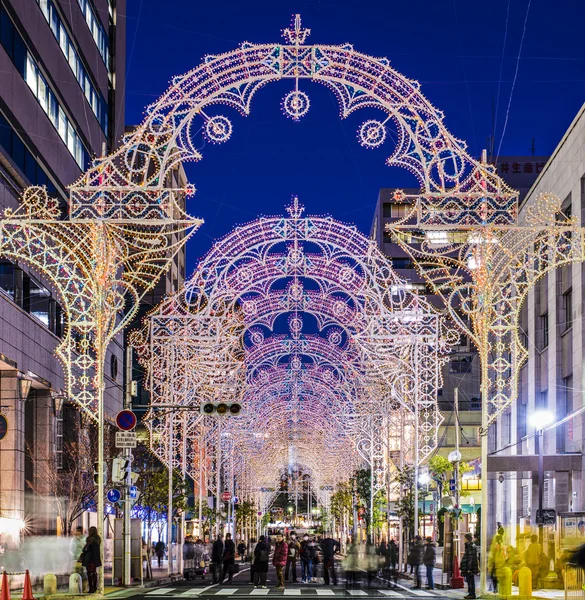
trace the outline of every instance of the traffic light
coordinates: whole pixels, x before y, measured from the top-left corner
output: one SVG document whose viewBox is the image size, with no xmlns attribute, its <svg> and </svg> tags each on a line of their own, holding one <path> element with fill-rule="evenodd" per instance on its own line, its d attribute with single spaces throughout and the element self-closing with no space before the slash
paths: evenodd
<svg viewBox="0 0 585 600">
<path fill-rule="evenodd" d="M 112 466 L 112 483 L 125 483 L 129 474 L 130 460 L 122 457 L 118 457 L 113 459 Z"/>
<path fill-rule="evenodd" d="M 94 461 L 93 466 L 93 480 L 96 486 L 97 485 L 99 481 L 98 476 L 98 471 L 99 463 Z M 103 477 L 104 485 L 106 485 L 107 481 L 107 475 L 108 471 L 106 462 L 103 465 Z"/>
<path fill-rule="evenodd" d="M 237 402 L 208 402 L 206 403 L 202 403 L 200 407 L 200 413 L 213 416 L 235 416 L 239 415 L 242 409 L 241 404 Z"/>
</svg>

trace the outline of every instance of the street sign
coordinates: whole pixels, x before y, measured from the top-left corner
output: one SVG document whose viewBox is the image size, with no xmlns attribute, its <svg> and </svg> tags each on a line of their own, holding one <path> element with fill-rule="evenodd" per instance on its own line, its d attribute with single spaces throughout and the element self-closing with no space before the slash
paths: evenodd
<svg viewBox="0 0 585 600">
<path fill-rule="evenodd" d="M 130 410 L 125 409 L 119 412 L 116 416 L 116 424 L 118 428 L 122 431 L 128 431 L 132 430 L 136 426 L 137 420 L 135 413 Z"/>
<path fill-rule="evenodd" d="M 0 413 L 0 440 L 3 440 L 6 436 L 8 432 L 8 421 L 6 416 Z"/>
<path fill-rule="evenodd" d="M 107 498 L 109 502 L 114 503 L 118 502 L 121 498 L 121 494 L 119 490 L 115 489 L 110 489 L 107 494 Z"/>
<path fill-rule="evenodd" d="M 450 492 L 455 492 L 456 490 L 456 486 L 455 479 L 450 479 L 449 482 L 449 486 Z"/>
<path fill-rule="evenodd" d="M 556 520 L 556 513 L 555 509 L 543 509 L 542 512 L 537 509 L 536 514 L 536 524 L 548 525 L 555 524 Z"/>
<path fill-rule="evenodd" d="M 115 441 L 116 448 L 136 448 L 137 444 L 137 437 L 136 432 L 128 431 L 117 431 Z"/>
<path fill-rule="evenodd" d="M 133 499 L 137 498 L 138 492 L 138 490 L 136 486 L 132 485 L 130 486 L 129 487 L 129 494 L 131 499 Z"/>
<path fill-rule="evenodd" d="M 231 493 L 228 491 L 224 491 L 222 494 L 222 500 L 225 502 L 229 502 L 231 498 Z"/>
<path fill-rule="evenodd" d="M 232 500 L 233 504 L 238 504 L 239 501 L 238 497 L 234 496 Z"/>
</svg>

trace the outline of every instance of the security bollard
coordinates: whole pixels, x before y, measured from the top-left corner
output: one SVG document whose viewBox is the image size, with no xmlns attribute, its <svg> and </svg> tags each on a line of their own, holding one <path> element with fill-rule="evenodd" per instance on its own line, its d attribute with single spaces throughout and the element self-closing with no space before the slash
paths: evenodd
<svg viewBox="0 0 585 600">
<path fill-rule="evenodd" d="M 498 585 L 499 595 L 505 598 L 510 598 L 512 595 L 512 570 L 508 567 L 504 567 L 499 571 L 498 581 Z"/>
<path fill-rule="evenodd" d="M 532 598 L 532 572 L 529 568 L 525 566 L 520 569 L 518 578 L 519 582 L 519 598 Z"/>
<path fill-rule="evenodd" d="M 69 578 L 69 593 L 76 595 L 81 593 L 82 591 L 81 585 L 82 583 L 81 575 L 78 573 L 72 573 Z"/>
<path fill-rule="evenodd" d="M 56 575 L 52 574 L 46 574 L 44 578 L 43 586 L 44 590 L 44 596 L 52 595 L 56 594 L 57 590 L 57 579 Z"/>
</svg>

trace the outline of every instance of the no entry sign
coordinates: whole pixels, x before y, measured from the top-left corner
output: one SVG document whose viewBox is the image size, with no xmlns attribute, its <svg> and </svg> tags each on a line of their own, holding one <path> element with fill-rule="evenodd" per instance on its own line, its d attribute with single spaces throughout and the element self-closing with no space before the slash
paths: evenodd
<svg viewBox="0 0 585 600">
<path fill-rule="evenodd" d="M 116 419 L 116 423 L 118 428 L 122 431 L 128 431 L 132 430 L 136 426 L 137 420 L 136 415 L 130 410 L 122 410 L 117 414 Z"/>
<path fill-rule="evenodd" d="M 226 491 L 222 493 L 222 500 L 226 502 L 230 501 L 231 497 L 231 493 L 228 491 Z"/>
</svg>

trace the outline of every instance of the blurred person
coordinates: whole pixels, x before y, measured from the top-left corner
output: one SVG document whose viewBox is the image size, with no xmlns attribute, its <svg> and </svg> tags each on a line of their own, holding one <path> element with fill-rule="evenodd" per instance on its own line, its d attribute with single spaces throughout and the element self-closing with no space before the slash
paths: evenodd
<svg viewBox="0 0 585 600">
<path fill-rule="evenodd" d="M 353 589 L 358 582 L 359 556 L 359 546 L 353 539 L 347 549 L 347 554 L 343 562 L 343 566 L 346 576 L 346 589 Z"/>
<path fill-rule="evenodd" d="M 311 546 L 309 536 L 305 534 L 300 545 L 301 571 L 302 579 L 302 583 L 311 583 L 312 578 L 314 551 L 314 546 Z"/>
<path fill-rule="evenodd" d="M 213 584 L 220 583 L 221 575 L 221 571 L 223 558 L 224 548 L 223 538 L 221 534 L 219 534 L 216 539 L 213 543 L 212 547 L 211 560 L 212 578 Z"/>
<path fill-rule="evenodd" d="M 410 566 L 411 565 L 414 578 L 414 585 L 413 589 L 421 589 L 420 566 L 422 565 L 424 552 L 424 545 L 420 536 L 416 535 L 410 548 L 408 558 Z"/>
<path fill-rule="evenodd" d="M 471 533 L 465 533 L 465 548 L 460 567 L 461 574 L 465 577 L 468 585 L 468 594 L 463 597 L 467 600 L 476 599 L 475 584 L 475 575 L 479 574 L 479 565 L 477 549 L 473 541 L 473 537 Z"/>
<path fill-rule="evenodd" d="M 274 549 L 273 560 L 273 564 L 275 567 L 278 580 L 278 585 L 276 589 L 284 589 L 284 580 L 283 571 L 286 565 L 288 551 L 288 547 L 282 534 L 278 534 L 276 537 L 276 543 Z"/>
<path fill-rule="evenodd" d="M 427 577 L 427 588 L 433 590 L 434 586 L 433 571 L 435 567 L 437 554 L 436 551 L 436 545 L 433 541 L 431 537 L 427 537 L 426 542 L 424 546 L 423 563 L 426 569 Z"/>
<path fill-rule="evenodd" d="M 538 580 L 540 568 L 542 549 L 541 545 L 538 542 L 538 536 L 534 533 L 531 537 L 531 542 L 527 548 L 524 555 L 524 561 L 527 567 L 531 569 L 532 575 L 533 589 L 538 589 Z"/>
<path fill-rule="evenodd" d="M 493 539 L 488 558 L 488 572 L 492 580 L 492 591 L 497 594 L 498 586 L 498 581 L 501 577 L 501 571 L 506 566 L 507 560 L 507 550 L 504 545 L 503 538 L 499 533 Z"/>
<path fill-rule="evenodd" d="M 255 588 L 260 587 L 264 589 L 266 588 L 267 576 L 269 561 L 269 546 L 264 535 L 261 535 L 258 542 L 255 547 L 253 553 L 253 558 L 252 569 L 254 576 L 254 581 L 253 581 Z"/>
<path fill-rule="evenodd" d="M 88 585 L 88 593 L 96 593 L 98 584 L 97 569 L 102 566 L 100 552 L 101 540 L 97 532 L 97 528 L 92 526 L 89 530 L 85 545 L 82 552 L 81 559 L 83 566 L 87 569 Z"/>
<path fill-rule="evenodd" d="M 86 543 L 86 537 L 83 533 L 83 527 L 77 526 L 75 532 L 70 541 L 69 550 L 72 563 L 72 572 L 77 573 L 80 575 L 82 582 L 82 587 L 81 591 L 85 591 L 87 587 L 87 575 L 84 567 L 81 562 L 82 553 Z"/>
<path fill-rule="evenodd" d="M 159 540 L 155 545 L 155 554 L 157 558 L 159 569 L 162 565 L 162 561 L 165 552 L 166 546 L 164 542 Z"/>
<path fill-rule="evenodd" d="M 228 578 L 228 583 L 232 583 L 233 574 L 234 572 L 233 565 L 235 565 L 235 556 L 236 550 L 234 541 L 232 539 L 231 533 L 227 533 L 225 537 L 225 541 L 222 559 L 223 568 L 220 583 L 223 583 L 227 574 Z"/>
<path fill-rule="evenodd" d="M 147 543 L 144 538 L 142 538 L 141 545 L 141 557 L 143 568 L 144 570 L 144 563 L 146 563 L 145 575 L 145 579 L 149 580 L 152 579 L 152 571 L 150 559 L 150 547 Z"/>
<path fill-rule="evenodd" d="M 319 567 L 321 563 L 320 547 L 315 538 L 313 538 L 310 543 L 313 550 L 313 560 L 312 577 L 309 582 L 317 583 Z"/>
<path fill-rule="evenodd" d="M 247 551 L 247 547 L 244 541 L 242 540 L 241 540 L 237 547 L 238 555 L 240 556 L 241 562 L 245 562 L 246 558 Z"/>
<path fill-rule="evenodd" d="M 301 546 L 294 531 L 292 531 L 287 541 L 288 551 L 285 574 L 285 581 L 289 582 L 289 572 L 292 571 L 292 582 L 296 584 L 298 580 L 297 569 L 297 559 L 299 556 Z"/>
<path fill-rule="evenodd" d="M 335 553 L 341 553 L 341 546 L 339 542 L 330 537 L 325 537 L 321 542 L 321 547 L 323 558 L 323 573 L 324 585 L 330 585 L 331 581 L 335 587 L 338 583 L 335 567 Z"/>
<path fill-rule="evenodd" d="M 398 569 L 397 567 L 399 559 L 399 549 L 396 542 L 393 538 L 388 545 L 388 561 L 390 569 L 390 578 L 393 583 L 392 588 L 395 589 L 397 588 L 398 574 Z"/>
<path fill-rule="evenodd" d="M 368 587 L 372 587 L 371 586 L 373 579 L 377 576 L 379 563 L 378 558 L 379 558 L 374 543 L 368 540 L 366 543 L 365 552 L 365 557 L 364 566 L 367 573 Z"/>
</svg>

